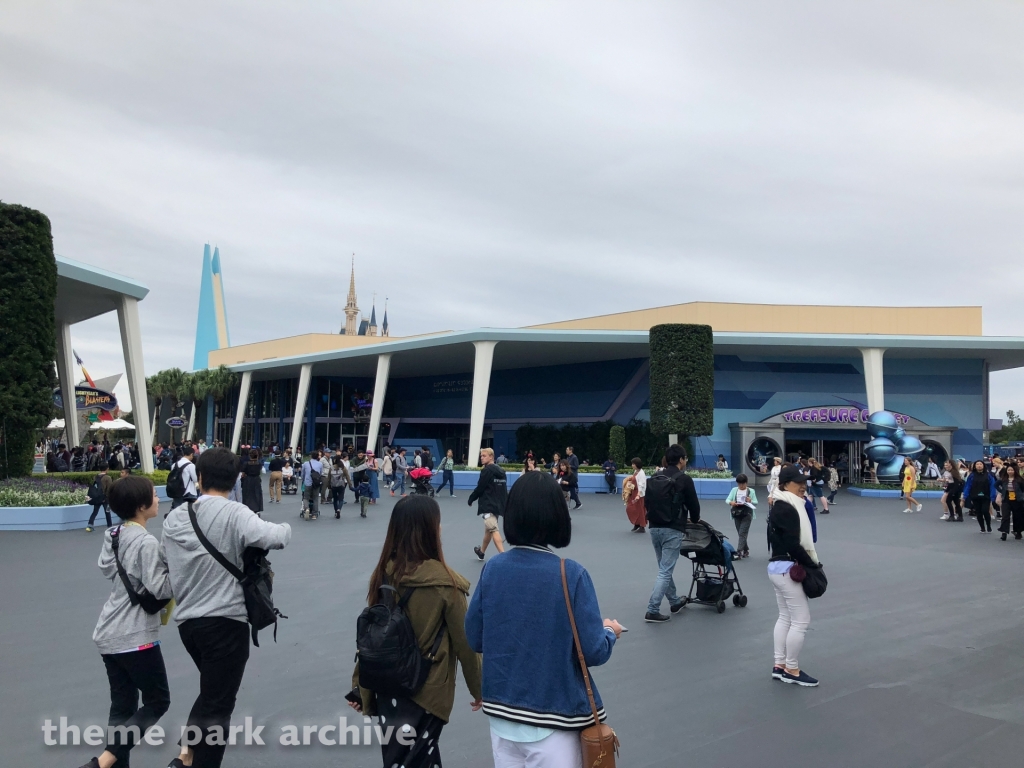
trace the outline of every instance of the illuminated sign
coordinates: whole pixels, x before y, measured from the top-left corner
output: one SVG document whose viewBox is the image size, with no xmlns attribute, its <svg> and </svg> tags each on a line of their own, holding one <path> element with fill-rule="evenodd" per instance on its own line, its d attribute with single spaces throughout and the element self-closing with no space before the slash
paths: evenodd
<svg viewBox="0 0 1024 768">
<path fill-rule="evenodd" d="M 114 411 L 119 407 L 116 398 L 112 393 L 86 386 L 75 387 L 76 410 L 89 410 L 98 409 L 106 411 Z M 59 409 L 64 410 L 63 397 L 60 389 L 55 389 L 53 396 L 54 405 Z"/>
<path fill-rule="evenodd" d="M 165 423 L 173 429 L 182 429 L 187 426 L 188 422 L 184 417 L 176 416 L 167 419 Z"/>
</svg>

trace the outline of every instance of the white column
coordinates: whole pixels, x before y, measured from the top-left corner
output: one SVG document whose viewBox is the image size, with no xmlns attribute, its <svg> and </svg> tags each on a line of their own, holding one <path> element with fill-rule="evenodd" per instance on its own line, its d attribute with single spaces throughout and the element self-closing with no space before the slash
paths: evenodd
<svg viewBox="0 0 1024 768">
<path fill-rule="evenodd" d="M 72 345 L 69 324 L 59 322 L 57 330 L 57 362 L 59 382 L 61 388 L 64 410 L 66 437 L 69 450 L 78 445 L 80 440 L 78 418 L 75 393 L 75 378 L 73 374 L 72 351 Z"/>
<path fill-rule="evenodd" d="M 378 355 L 377 368 L 367 441 L 367 449 L 374 451 L 379 433 L 383 407 L 386 395 L 389 373 L 391 353 Z"/>
<path fill-rule="evenodd" d="M 122 296 L 117 311 L 129 390 L 136 429 L 135 437 L 143 473 L 153 472 L 152 436 L 150 429 L 148 402 L 141 337 L 141 329 L 138 310 L 138 301 L 132 297 Z"/>
<path fill-rule="evenodd" d="M 863 360 L 865 381 L 869 414 L 884 410 L 883 359 L 886 350 L 882 348 L 861 348 Z"/>
<path fill-rule="evenodd" d="M 467 464 L 470 468 L 479 466 L 479 460 L 493 359 L 494 349 L 498 342 L 492 341 L 474 341 L 475 351 L 475 360 Z"/>
<path fill-rule="evenodd" d="M 242 429 L 247 408 L 251 383 L 251 371 L 245 371 L 242 375 L 239 397 L 233 427 L 233 431 L 231 445 L 231 451 L 237 453 L 239 447 Z"/>
<path fill-rule="evenodd" d="M 291 439 L 289 445 L 294 455 L 296 455 L 299 440 L 305 416 L 305 410 L 311 379 L 312 364 L 304 364 L 301 368 L 296 399 L 293 421 Z"/>
<path fill-rule="evenodd" d="M 192 441 L 194 433 L 197 410 L 196 402 L 194 400 L 192 404 L 186 440 L 190 442 Z"/>
</svg>

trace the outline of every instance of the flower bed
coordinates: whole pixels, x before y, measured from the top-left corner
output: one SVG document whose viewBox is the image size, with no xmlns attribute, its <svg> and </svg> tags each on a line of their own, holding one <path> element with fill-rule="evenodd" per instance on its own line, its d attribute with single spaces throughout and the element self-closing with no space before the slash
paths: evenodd
<svg viewBox="0 0 1024 768">
<path fill-rule="evenodd" d="M 44 478 L 18 478 L 0 482 L 0 507 L 59 507 L 86 504 L 88 485 L 69 479 L 52 476 Z"/>
</svg>

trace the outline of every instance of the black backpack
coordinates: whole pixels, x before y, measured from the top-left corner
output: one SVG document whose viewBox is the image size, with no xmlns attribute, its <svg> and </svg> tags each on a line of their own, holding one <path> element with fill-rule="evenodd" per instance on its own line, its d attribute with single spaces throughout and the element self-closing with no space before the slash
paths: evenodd
<svg viewBox="0 0 1024 768">
<path fill-rule="evenodd" d="M 273 625 L 275 643 L 279 618 L 288 619 L 274 606 L 272 592 L 274 574 L 266 557 L 269 551 L 255 547 L 247 547 L 243 552 L 243 566 L 240 570 L 212 545 L 199 527 L 193 505 L 189 503 L 188 508 L 191 525 L 200 542 L 212 557 L 241 583 L 246 607 L 247 619 L 251 627 L 251 635 L 254 646 L 259 647 L 258 631 Z"/>
<path fill-rule="evenodd" d="M 309 487 L 315 489 L 321 488 L 322 483 L 322 476 L 320 472 L 314 469 L 309 462 L 310 476 L 310 482 Z"/>
<path fill-rule="evenodd" d="M 106 502 L 106 498 L 102 488 L 102 475 L 97 475 L 87 492 L 87 497 L 90 502 L 94 504 L 102 504 Z"/>
<path fill-rule="evenodd" d="M 175 464 L 171 469 L 166 482 L 165 490 L 169 498 L 176 499 L 185 496 L 185 483 L 183 477 L 183 466 L 180 464 Z"/>
<path fill-rule="evenodd" d="M 647 518 L 651 522 L 665 526 L 671 525 L 677 521 L 679 514 L 679 505 L 675 503 L 676 491 L 674 478 L 660 472 L 648 478 L 644 500 Z"/>
<path fill-rule="evenodd" d="M 396 588 L 385 583 L 380 589 L 386 594 L 384 600 L 363 610 L 357 621 L 357 658 L 359 665 L 359 686 L 384 696 L 409 697 L 416 695 L 425 683 L 446 631 L 446 624 L 442 623 L 429 654 L 424 658 L 419 648 L 415 631 L 404 609 L 416 588 L 408 588 L 402 598 L 395 604 Z"/>
</svg>

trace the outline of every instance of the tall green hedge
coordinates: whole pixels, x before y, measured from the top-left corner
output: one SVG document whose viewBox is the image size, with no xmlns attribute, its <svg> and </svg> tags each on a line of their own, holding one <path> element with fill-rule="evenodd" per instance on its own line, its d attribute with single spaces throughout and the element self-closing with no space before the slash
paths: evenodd
<svg viewBox="0 0 1024 768">
<path fill-rule="evenodd" d="M 0 476 L 24 476 L 32 472 L 34 447 L 41 429 L 51 420 L 53 412 L 54 364 L 56 356 L 55 308 L 57 277 L 50 223 L 45 215 L 29 208 L 0 202 L 0 427 L 3 443 L 0 447 Z"/>
<path fill-rule="evenodd" d="M 609 454 L 613 460 L 620 469 L 626 467 L 632 457 L 627 457 L 626 446 L 626 432 L 624 427 L 620 425 L 616 425 L 611 428 L 609 438 Z"/>
<path fill-rule="evenodd" d="M 714 356 L 712 327 L 707 325 L 689 324 L 663 324 L 650 328 L 650 400 L 651 428 L 657 433 L 696 436 L 712 434 L 714 425 Z"/>
</svg>

